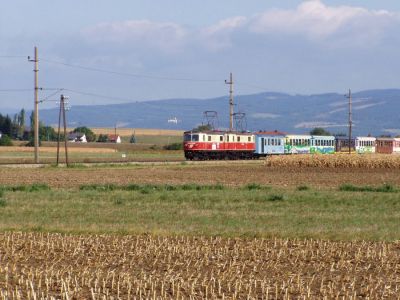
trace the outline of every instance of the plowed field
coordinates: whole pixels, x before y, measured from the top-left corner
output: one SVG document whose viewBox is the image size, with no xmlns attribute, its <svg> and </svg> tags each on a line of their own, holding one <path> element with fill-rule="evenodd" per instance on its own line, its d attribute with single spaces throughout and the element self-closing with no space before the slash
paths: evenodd
<svg viewBox="0 0 400 300">
<path fill-rule="evenodd" d="M 223 162 L 223 163 L 205 163 L 182 165 L 159 165 L 112 167 L 58 168 L 47 167 L 43 168 L 16 168 L 0 167 L 0 184 L 13 185 L 20 184 L 45 183 L 54 187 L 72 187 L 81 185 L 95 183 L 99 184 L 110 183 L 121 185 L 132 183 L 175 184 L 188 183 L 211 184 L 220 183 L 226 185 L 241 185 L 252 183 L 275 186 L 290 186 L 307 185 L 316 187 L 327 188 L 337 187 L 342 184 L 367 185 L 375 185 L 390 184 L 400 186 L 400 170 L 394 169 L 335 168 L 285 167 L 271 167 L 264 165 L 261 161 L 252 164 Z"/>
</svg>

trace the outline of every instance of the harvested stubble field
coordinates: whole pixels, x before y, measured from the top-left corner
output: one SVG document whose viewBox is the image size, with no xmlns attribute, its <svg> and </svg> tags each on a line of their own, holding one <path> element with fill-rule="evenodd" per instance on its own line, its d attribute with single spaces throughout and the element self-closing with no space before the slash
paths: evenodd
<svg viewBox="0 0 400 300">
<path fill-rule="evenodd" d="M 1 233 L 0 238 L 0 294 L 3 299 L 280 299 L 399 299 L 400 281 L 400 243 L 334 242 L 318 240 L 255 239 L 191 237 L 154 237 L 146 235 L 117 237 L 107 235 L 75 236 L 55 234 L 23 233 Z"/>
<path fill-rule="evenodd" d="M 275 167 L 283 167 L 302 168 L 306 167 L 327 168 L 350 168 L 373 169 L 395 169 L 400 170 L 400 155 L 378 154 L 367 154 L 363 155 L 355 154 L 336 154 L 334 155 L 297 155 L 275 156 L 268 157 L 268 158 L 265 162 L 266 166 Z"/>
</svg>

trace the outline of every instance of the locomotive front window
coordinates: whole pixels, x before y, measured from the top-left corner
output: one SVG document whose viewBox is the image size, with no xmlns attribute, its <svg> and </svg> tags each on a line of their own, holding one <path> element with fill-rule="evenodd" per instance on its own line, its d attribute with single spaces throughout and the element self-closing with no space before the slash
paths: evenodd
<svg viewBox="0 0 400 300">
<path fill-rule="evenodd" d="M 191 141 L 191 137 L 193 137 L 189 134 L 185 134 L 184 137 L 184 141 L 187 142 Z"/>
<path fill-rule="evenodd" d="M 195 134 L 197 135 L 192 135 L 192 141 L 199 141 L 199 135 Z"/>
</svg>

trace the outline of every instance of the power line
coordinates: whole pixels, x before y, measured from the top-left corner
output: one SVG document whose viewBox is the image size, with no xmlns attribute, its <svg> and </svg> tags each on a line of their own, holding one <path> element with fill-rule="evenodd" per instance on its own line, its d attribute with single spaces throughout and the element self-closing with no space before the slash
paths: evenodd
<svg viewBox="0 0 400 300">
<path fill-rule="evenodd" d="M 19 56 L 15 55 L 0 55 L 0 58 L 25 58 L 28 56 L 24 56 L 18 55 Z"/>
<path fill-rule="evenodd" d="M 267 88 L 252 84 L 244 83 L 243 83 L 239 81 L 240 82 L 235 82 L 235 84 L 241 86 L 245 86 L 254 88 L 259 89 L 265 91 L 269 90 Z"/>
<path fill-rule="evenodd" d="M 40 61 L 66 66 L 68 67 L 81 69 L 89 71 L 96 72 L 111 74 L 122 76 L 134 77 L 141 78 L 158 80 L 179 81 L 202 82 L 220 82 L 223 80 L 217 79 L 201 79 L 189 78 L 169 77 L 155 76 L 143 74 L 128 73 L 124 72 L 119 72 L 111 70 L 107 70 L 74 64 L 63 63 L 65 62 L 63 62 L 44 59 Z"/>
<path fill-rule="evenodd" d="M 132 99 L 117 97 L 103 95 L 87 92 L 75 90 L 69 89 L 64 89 L 62 90 L 68 91 L 72 93 L 80 94 L 83 95 L 90 96 L 107 99 L 112 99 L 116 100 L 127 101 L 132 102 L 133 100 Z"/>
<path fill-rule="evenodd" d="M 63 90 L 65 89 L 61 88 L 61 89 L 57 89 L 56 92 L 55 92 L 40 100 L 39 102 L 42 102 L 40 103 L 47 101 L 53 101 L 48 99 L 62 91 Z"/>
<path fill-rule="evenodd" d="M 0 89 L 0 92 L 21 92 L 32 91 L 33 89 L 31 88 L 29 89 Z"/>
</svg>

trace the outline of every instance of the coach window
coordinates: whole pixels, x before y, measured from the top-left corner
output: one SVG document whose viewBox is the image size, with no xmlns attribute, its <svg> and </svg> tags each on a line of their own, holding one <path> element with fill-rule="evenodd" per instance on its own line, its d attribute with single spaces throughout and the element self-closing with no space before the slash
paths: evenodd
<svg viewBox="0 0 400 300">
<path fill-rule="evenodd" d="M 208 136 L 208 141 L 211 141 L 211 136 Z"/>
<path fill-rule="evenodd" d="M 227 142 L 229 142 L 229 135 L 227 135 Z"/>
<path fill-rule="evenodd" d="M 251 137 L 248 137 L 248 142 L 251 142 Z"/>
<path fill-rule="evenodd" d="M 222 143 L 223 140 L 223 136 L 220 136 L 220 140 Z"/>
<path fill-rule="evenodd" d="M 237 139 L 238 142 L 240 142 L 240 136 L 238 136 Z"/>
</svg>

